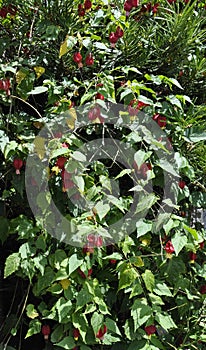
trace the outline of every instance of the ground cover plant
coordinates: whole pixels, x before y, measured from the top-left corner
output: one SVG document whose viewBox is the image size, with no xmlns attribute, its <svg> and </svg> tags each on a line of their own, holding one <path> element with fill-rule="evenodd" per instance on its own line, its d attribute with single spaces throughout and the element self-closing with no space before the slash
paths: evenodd
<svg viewBox="0 0 206 350">
<path fill-rule="evenodd" d="M 89 350 L 100 349 L 142 350 L 151 349 L 204 349 L 206 345 L 206 318 L 205 301 L 206 289 L 205 240 L 206 236 L 203 216 L 206 200 L 206 118 L 206 60 L 205 56 L 206 36 L 206 5 L 204 1 L 171 0 L 152 2 L 132 0 L 120 1 L 70 1 L 61 0 L 16 2 L 0 1 L 0 149 L 1 154 L 0 173 L 0 237 L 1 247 L 0 350 L 23 349 Z"/>
</svg>

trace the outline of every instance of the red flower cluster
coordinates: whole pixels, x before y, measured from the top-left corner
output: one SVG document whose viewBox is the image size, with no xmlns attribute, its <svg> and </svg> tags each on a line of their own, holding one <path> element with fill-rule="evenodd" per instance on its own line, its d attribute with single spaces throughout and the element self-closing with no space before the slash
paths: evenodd
<svg viewBox="0 0 206 350">
<path fill-rule="evenodd" d="M 10 80 L 8 79 L 1 79 L 0 82 L 0 90 L 6 91 L 7 96 L 11 95 L 10 94 Z"/>
<path fill-rule="evenodd" d="M 119 38 L 123 37 L 124 33 L 124 32 L 119 26 L 116 28 L 116 32 L 111 32 L 109 36 L 109 40 L 112 48 L 113 47 L 114 48 Z"/>
<path fill-rule="evenodd" d="M 43 325 L 41 331 L 44 336 L 44 339 L 47 340 L 48 340 L 48 338 L 51 332 L 50 326 L 48 325 Z"/>
<path fill-rule="evenodd" d="M 138 111 L 144 107 L 148 106 L 148 105 L 141 101 L 138 101 L 138 103 L 136 99 L 133 100 L 131 100 L 128 107 L 128 111 L 130 115 L 130 116 L 134 116 L 137 115 Z"/>
<path fill-rule="evenodd" d="M 139 5 L 139 1 L 137 0 L 126 0 L 124 4 L 124 9 L 126 12 L 126 16 L 129 16 L 129 14 L 133 7 L 135 8 Z"/>
<path fill-rule="evenodd" d="M 83 252 L 85 253 L 89 253 L 90 254 L 94 253 L 94 247 L 102 247 L 103 243 L 103 240 L 101 236 L 92 234 L 89 234 L 87 237 L 87 241 L 89 242 L 85 244 L 83 248 Z"/>
<path fill-rule="evenodd" d="M 16 170 L 16 174 L 19 175 L 20 173 L 20 169 L 22 168 L 23 164 L 23 160 L 16 158 L 13 160 L 13 165 Z"/>
<path fill-rule="evenodd" d="M 101 340 L 103 340 L 105 333 L 106 335 L 107 330 L 107 326 L 105 325 L 103 325 L 98 331 L 96 335 L 97 338 Z"/>
<path fill-rule="evenodd" d="M 167 254 L 171 254 L 175 252 L 174 246 L 173 245 L 171 241 L 170 240 L 166 243 L 165 248 L 165 250 Z"/>
<path fill-rule="evenodd" d="M 0 17 L 5 18 L 6 18 L 7 14 L 10 14 L 11 16 L 15 16 L 17 12 L 17 10 L 16 6 L 15 6 L 11 4 L 7 5 L 9 6 L 3 6 L 0 10 Z"/>
<path fill-rule="evenodd" d="M 146 335 L 151 335 L 155 333 L 156 331 L 156 326 L 154 325 L 149 325 L 151 326 L 147 326 L 144 328 L 146 333 L 148 334 Z"/>
<path fill-rule="evenodd" d="M 82 56 L 80 52 L 77 52 L 73 54 L 73 61 L 78 64 L 78 67 L 81 68 L 83 67 L 82 58 Z M 91 53 L 90 53 L 86 56 L 85 61 L 86 65 L 89 66 L 93 65 L 94 63 L 94 59 Z"/>
<path fill-rule="evenodd" d="M 101 115 L 101 111 L 99 106 L 97 105 L 95 106 L 91 109 L 90 110 L 88 113 L 88 118 L 91 122 L 92 121 L 96 119 L 100 119 L 98 120 L 102 123 L 104 123 L 104 119 Z"/>
<path fill-rule="evenodd" d="M 153 120 L 157 122 L 157 123 L 160 127 L 161 128 L 165 127 L 166 125 L 166 117 L 161 115 L 157 113 L 158 114 L 153 115 Z"/>
</svg>

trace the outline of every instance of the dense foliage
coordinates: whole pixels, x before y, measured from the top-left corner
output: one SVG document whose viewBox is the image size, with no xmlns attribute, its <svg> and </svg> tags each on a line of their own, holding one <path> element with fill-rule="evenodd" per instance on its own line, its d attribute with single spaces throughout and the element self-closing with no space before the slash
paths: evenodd
<svg viewBox="0 0 206 350">
<path fill-rule="evenodd" d="M 0 157 L 0 215 L 1 267 L 4 272 L 4 281 L 1 277 L 3 301 L 0 306 L 6 312 L 1 315 L 0 349 L 10 350 L 28 347 L 27 341 L 39 335 L 44 344 L 34 348 L 80 350 L 107 349 L 115 350 L 204 349 L 206 345 L 206 318 L 205 311 L 206 281 L 205 248 L 206 230 L 197 212 L 206 207 L 206 109 L 205 105 L 206 93 L 206 5 L 204 1 L 193 0 L 160 0 L 159 3 L 133 0 L 112 1 L 30 0 L 23 3 L 17 0 L 10 2 L 0 0 Z"/>
</svg>

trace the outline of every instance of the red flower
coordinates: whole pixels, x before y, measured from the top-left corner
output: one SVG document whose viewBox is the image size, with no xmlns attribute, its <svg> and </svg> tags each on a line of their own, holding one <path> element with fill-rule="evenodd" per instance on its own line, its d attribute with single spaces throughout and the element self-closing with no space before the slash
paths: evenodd
<svg viewBox="0 0 206 350">
<path fill-rule="evenodd" d="M 190 262 L 194 262 L 197 258 L 197 254 L 193 252 L 189 252 L 189 254 Z"/>
<path fill-rule="evenodd" d="M 47 340 L 48 340 L 48 338 L 51 332 L 50 326 L 48 325 L 43 325 L 41 331 L 44 336 L 44 339 Z"/>
<path fill-rule="evenodd" d="M 5 18 L 6 18 L 6 17 L 8 13 L 8 8 L 4 6 L 4 8 L 3 6 L 0 10 L 0 17 Z"/>
<path fill-rule="evenodd" d="M 137 115 L 138 111 L 138 109 L 136 105 L 137 100 L 135 99 L 133 100 L 131 100 L 128 107 L 128 111 L 130 115 L 130 116 L 134 116 Z M 135 104 L 135 108 L 134 106 Z"/>
<path fill-rule="evenodd" d="M 63 169 L 61 173 L 61 175 L 63 183 L 63 189 L 64 193 L 67 189 L 70 189 L 74 187 L 74 182 L 71 180 L 72 174 L 68 172 L 64 169 Z"/>
<path fill-rule="evenodd" d="M 185 189 L 184 188 L 186 184 L 185 181 L 181 180 L 180 180 L 178 184 L 178 185 L 181 189 Z"/>
<path fill-rule="evenodd" d="M 159 115 L 161 114 L 156 114 L 153 116 L 153 120 L 157 122 L 157 123 L 161 128 L 166 126 L 166 117 L 164 116 Z"/>
<path fill-rule="evenodd" d="M 98 118 L 100 118 L 101 112 L 100 108 L 99 106 L 95 106 L 95 107 L 91 109 L 88 113 L 88 116 L 89 120 L 94 120 Z"/>
<path fill-rule="evenodd" d="M 76 341 L 77 341 L 80 335 L 80 333 L 79 329 L 75 328 L 74 330 L 73 328 L 73 336 L 75 340 Z"/>
<path fill-rule="evenodd" d="M 87 241 L 89 242 L 90 246 L 95 247 L 101 247 L 103 244 L 103 240 L 101 236 L 92 234 L 89 234 L 87 237 Z"/>
<path fill-rule="evenodd" d="M 205 248 L 204 247 L 204 243 L 206 242 L 203 241 L 199 243 L 200 250 L 201 249 Z"/>
<path fill-rule="evenodd" d="M 118 38 L 120 38 L 124 35 L 124 31 L 118 26 L 115 33 Z"/>
<path fill-rule="evenodd" d="M 147 326 L 144 328 L 146 333 L 148 334 L 146 335 L 151 335 L 155 333 L 156 331 L 156 326 L 154 325 L 149 325 L 151 326 Z"/>
<path fill-rule="evenodd" d="M 110 264 L 114 265 L 114 263 L 115 265 L 117 261 L 114 259 L 110 259 Z"/>
<path fill-rule="evenodd" d="M 160 5 L 161 4 L 158 3 L 154 4 L 154 6 L 152 8 L 153 15 L 154 14 L 158 12 L 158 8 Z"/>
<path fill-rule="evenodd" d="M 85 61 L 86 65 L 89 66 L 94 64 L 94 60 L 91 53 L 90 53 L 86 56 Z"/>
<path fill-rule="evenodd" d="M 80 52 L 76 52 L 75 54 L 74 52 L 73 59 L 75 63 L 77 63 L 79 68 L 81 68 L 83 66 L 82 63 L 82 54 L 81 56 Z"/>
<path fill-rule="evenodd" d="M 88 271 L 88 275 L 86 276 L 84 272 L 79 268 L 78 271 L 79 275 L 84 279 L 88 278 L 86 277 L 89 276 L 87 277 L 91 276 L 91 275 L 93 271 L 94 270 L 90 269 Z"/>
<path fill-rule="evenodd" d="M 175 0 L 167 0 L 169 4 L 171 4 L 177 1 Z"/>
<path fill-rule="evenodd" d="M 95 99 L 97 99 L 104 100 L 104 96 L 100 93 L 97 93 L 95 97 Z"/>
<path fill-rule="evenodd" d="M 200 289 L 200 293 L 202 294 L 206 294 L 206 285 L 202 285 Z"/>
<path fill-rule="evenodd" d="M 171 241 L 170 240 L 166 243 L 165 248 L 166 253 L 171 254 L 175 252 L 174 246 L 173 245 Z"/>
<path fill-rule="evenodd" d="M 56 162 L 56 166 L 61 169 L 63 169 L 66 161 L 67 161 L 67 158 L 62 156 L 58 158 Z"/>
<path fill-rule="evenodd" d="M 13 164 L 13 165 L 16 170 L 16 174 L 19 175 L 20 173 L 20 169 L 21 169 L 23 165 L 23 161 L 20 159 L 16 159 L 18 158 L 14 159 Z"/>
<path fill-rule="evenodd" d="M 92 7 L 92 2 L 89 0 L 85 0 L 84 5 L 85 9 L 88 10 Z"/>
<path fill-rule="evenodd" d="M 118 40 L 119 38 L 116 33 L 112 32 L 111 32 L 109 36 L 109 40 L 111 44 L 115 44 Z"/>
<path fill-rule="evenodd" d="M 85 13 L 85 11 L 84 7 L 80 4 L 78 6 L 78 14 L 80 17 L 84 17 Z"/>
<path fill-rule="evenodd" d="M 126 0 L 124 4 L 124 9 L 127 13 L 127 15 L 129 11 L 130 12 L 133 6 L 133 1 L 131 0 Z"/>
<path fill-rule="evenodd" d="M 10 85 L 11 87 L 10 82 L 10 81 L 7 77 L 7 79 L 4 79 L 0 80 L 0 90 L 2 90 L 6 91 L 6 94 L 9 95 L 10 95 Z"/>
<path fill-rule="evenodd" d="M 94 248 L 93 244 L 89 242 L 90 243 L 86 243 L 83 247 L 83 252 L 84 254 L 88 254 L 89 255 L 94 253 Z"/>
<path fill-rule="evenodd" d="M 0 10 L 0 17 L 5 18 L 6 18 L 6 17 L 8 13 L 13 16 L 15 16 L 17 11 L 17 10 L 16 6 L 14 6 L 11 4 L 7 5 L 9 6 L 3 6 Z"/>
<path fill-rule="evenodd" d="M 134 8 L 135 7 L 139 6 L 139 0 L 132 0 L 132 4 Z"/>
<path fill-rule="evenodd" d="M 107 331 L 107 326 L 105 325 L 103 325 L 98 331 L 96 335 L 97 338 L 101 340 L 103 340 L 104 336 Z"/>
</svg>

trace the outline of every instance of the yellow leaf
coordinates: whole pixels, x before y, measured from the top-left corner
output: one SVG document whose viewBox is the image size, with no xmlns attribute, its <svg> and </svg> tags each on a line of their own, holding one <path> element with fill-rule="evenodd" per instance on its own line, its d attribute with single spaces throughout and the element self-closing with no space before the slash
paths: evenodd
<svg viewBox="0 0 206 350">
<path fill-rule="evenodd" d="M 74 108 L 70 108 L 68 112 L 67 111 L 65 115 L 67 119 L 66 118 L 66 122 L 68 126 L 70 129 L 74 129 L 75 125 L 75 122 L 77 118 L 77 116 L 76 112 Z"/>
<path fill-rule="evenodd" d="M 21 80 L 24 80 L 27 75 L 27 74 L 20 70 L 16 73 L 16 80 L 17 84 L 19 84 L 23 81 Z"/>
<path fill-rule="evenodd" d="M 35 140 L 34 141 L 35 151 L 41 160 L 42 158 L 43 160 L 46 151 L 45 148 L 45 139 L 39 136 L 36 136 Z"/>
<path fill-rule="evenodd" d="M 34 70 L 37 76 L 38 79 L 45 71 L 45 68 L 40 66 L 36 66 L 35 68 L 34 66 Z"/>
<path fill-rule="evenodd" d="M 68 289 L 68 287 L 69 287 L 71 283 L 69 279 L 64 279 L 59 282 L 64 290 Z"/>
<path fill-rule="evenodd" d="M 60 59 L 64 54 L 68 53 L 67 52 L 67 42 L 68 36 L 66 36 L 66 40 L 65 38 L 64 43 L 63 41 L 60 47 L 59 56 Z"/>
</svg>

